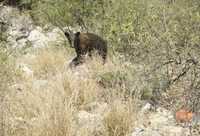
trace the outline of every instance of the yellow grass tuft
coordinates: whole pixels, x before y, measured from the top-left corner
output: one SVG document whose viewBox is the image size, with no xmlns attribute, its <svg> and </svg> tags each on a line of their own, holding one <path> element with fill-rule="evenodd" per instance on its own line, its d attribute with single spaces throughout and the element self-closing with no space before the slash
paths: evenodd
<svg viewBox="0 0 200 136">
<path fill-rule="evenodd" d="M 133 127 L 133 123 L 135 118 L 136 118 L 136 114 L 135 113 L 131 107 L 132 105 L 129 103 L 124 103 L 120 100 L 116 100 L 112 103 L 111 104 L 111 109 L 105 117 L 104 120 L 104 124 L 107 130 L 109 136 L 124 136 L 130 133 L 130 132 Z"/>
</svg>

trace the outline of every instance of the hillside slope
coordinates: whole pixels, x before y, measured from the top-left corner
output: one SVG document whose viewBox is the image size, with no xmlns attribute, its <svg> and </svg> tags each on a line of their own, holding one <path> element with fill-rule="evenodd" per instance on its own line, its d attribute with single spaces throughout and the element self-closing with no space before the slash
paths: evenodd
<svg viewBox="0 0 200 136">
<path fill-rule="evenodd" d="M 101 136 L 165 136 L 185 136 L 189 134 L 189 128 L 185 128 L 176 124 L 173 112 L 160 107 L 156 108 L 156 110 L 152 110 L 153 106 L 145 101 L 140 100 L 140 91 L 145 83 L 145 77 L 143 74 L 144 65 L 133 64 L 128 61 L 121 60 L 116 56 L 110 57 L 105 65 L 102 65 L 97 55 L 94 59 L 88 61 L 84 64 L 73 69 L 68 68 L 68 64 L 75 55 L 73 50 L 67 47 L 68 44 L 63 34 L 58 28 L 51 26 L 41 27 L 35 25 L 27 13 L 21 13 L 16 9 L 6 6 L 1 8 L 0 15 L 1 19 L 7 24 L 5 33 L 7 37 L 6 41 L 1 45 L 5 44 L 9 53 L 6 64 L 13 70 L 10 75 L 12 79 L 5 90 L 0 90 L 1 95 L 0 112 L 0 136 Z"/>
</svg>

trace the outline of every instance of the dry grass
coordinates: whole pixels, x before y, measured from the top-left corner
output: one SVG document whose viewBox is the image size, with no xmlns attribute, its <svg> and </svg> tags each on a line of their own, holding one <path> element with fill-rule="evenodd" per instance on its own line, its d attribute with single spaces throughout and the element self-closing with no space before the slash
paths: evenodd
<svg viewBox="0 0 200 136">
<path fill-rule="evenodd" d="M 131 106 L 134 106 L 130 104 L 132 103 L 121 103 L 123 102 L 119 100 L 115 100 L 112 104 L 111 102 L 111 109 L 109 113 L 105 116 L 104 120 L 104 124 L 107 130 L 109 136 L 123 136 L 128 135 L 133 128 L 133 123 L 136 116 L 136 115 Z"/>
<path fill-rule="evenodd" d="M 107 101 L 110 110 L 105 112 L 102 116 L 105 115 L 103 123 L 105 130 L 101 135 L 120 136 L 127 134 L 133 126 L 135 111 L 129 107 L 134 107 L 134 104 L 127 101 L 124 104 L 124 100 L 120 95 L 116 95 L 115 88 L 104 88 L 99 85 L 97 75 L 116 70 L 122 68 L 117 66 L 109 60 L 107 64 L 103 65 L 98 57 L 72 70 L 67 67 L 69 57 L 63 49 L 48 48 L 37 52 L 32 52 L 33 57 L 29 57 L 23 56 L 17 59 L 18 63 L 26 63 L 30 69 L 33 70 L 33 77 L 27 78 L 20 77 L 22 79 L 9 86 L 9 89 L 4 96 L 4 99 L 1 106 L 2 111 L 0 121 L 2 125 L 0 130 L 2 130 L 0 134 L 3 136 L 31 136 L 29 135 L 38 136 L 72 136 L 77 135 L 77 131 L 82 135 L 92 135 L 86 130 L 79 130 L 75 120 L 80 108 L 84 109 L 84 106 L 93 102 L 102 102 Z"/>
<path fill-rule="evenodd" d="M 4 135 L 14 136 L 19 135 L 19 136 L 24 135 L 44 135 L 53 136 L 55 135 L 62 136 L 66 134 L 70 134 L 72 130 L 72 126 L 73 114 L 73 108 L 65 102 L 64 93 L 63 95 L 64 90 L 59 85 L 59 81 L 50 81 L 46 82 L 38 81 L 32 81 L 30 80 L 25 83 L 21 83 L 22 86 L 17 85 L 8 92 L 4 101 L 3 108 L 4 109 L 3 114 L 3 118 L 5 123 L 4 130 L 5 130 Z M 56 84 L 52 82 L 57 82 Z"/>
<path fill-rule="evenodd" d="M 31 67 L 34 72 L 34 75 L 37 77 L 42 78 L 40 77 L 45 77 L 49 75 L 54 75 L 58 72 L 62 70 L 63 66 L 67 60 L 66 59 L 66 52 L 61 49 L 54 48 L 56 49 L 47 48 L 39 50 L 35 53 L 35 57 L 31 60 L 27 60 L 29 61 L 27 62 Z"/>
</svg>

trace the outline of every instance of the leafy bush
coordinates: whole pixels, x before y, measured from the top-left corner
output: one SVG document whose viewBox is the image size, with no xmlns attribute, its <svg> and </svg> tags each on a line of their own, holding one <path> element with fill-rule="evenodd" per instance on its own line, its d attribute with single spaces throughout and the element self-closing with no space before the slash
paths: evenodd
<svg viewBox="0 0 200 136">
<path fill-rule="evenodd" d="M 40 0 L 33 2 L 35 6 L 31 12 L 33 16 L 40 24 L 48 22 L 60 27 L 69 26 L 75 26 L 79 25 L 85 31 L 94 32 L 106 38 L 109 42 L 109 48 L 119 52 L 125 56 L 128 59 L 135 62 L 143 61 L 143 63 L 148 63 L 153 60 L 155 64 L 163 61 L 167 61 L 172 58 L 176 61 L 180 58 L 184 60 L 188 53 L 195 55 L 195 49 L 199 44 L 199 10 L 199 1 L 194 0 L 188 1 L 177 0 L 173 3 L 166 1 L 155 0 L 145 1 L 129 0 L 125 1 L 119 0 L 100 0 L 92 1 L 88 0 L 84 1 L 80 0 L 70 1 L 60 0 L 56 1 L 46 0 L 44 1 Z"/>
<path fill-rule="evenodd" d="M 126 73 L 123 73 L 119 71 L 115 72 L 111 72 L 105 73 L 102 75 L 100 75 L 99 83 L 104 87 L 106 88 L 108 87 L 113 88 L 122 86 L 126 80 L 127 76 L 126 78 Z"/>
</svg>

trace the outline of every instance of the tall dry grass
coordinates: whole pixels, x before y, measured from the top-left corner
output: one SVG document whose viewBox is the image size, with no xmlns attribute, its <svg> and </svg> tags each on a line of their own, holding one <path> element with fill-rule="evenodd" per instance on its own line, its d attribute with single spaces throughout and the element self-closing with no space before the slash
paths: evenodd
<svg viewBox="0 0 200 136">
<path fill-rule="evenodd" d="M 2 111 L 0 120 L 1 124 L 1 135 L 5 136 L 72 136 L 77 135 L 78 127 L 77 129 L 76 117 L 79 111 L 84 109 L 84 106 L 93 102 L 103 102 L 108 104 L 109 110 L 102 115 L 104 119 L 103 123 L 105 130 L 102 135 L 117 136 L 125 135 L 129 133 L 132 126 L 133 126 L 136 115 L 134 100 L 131 96 L 125 100 L 122 94 L 124 92 L 117 92 L 121 88 L 110 87 L 104 87 L 99 84 L 99 75 L 120 70 L 122 65 L 117 65 L 110 60 L 103 66 L 100 58 L 94 56 L 94 59 L 86 61 L 86 63 L 74 69 L 68 68 L 68 63 L 71 58 L 71 54 L 67 54 L 65 50 L 57 48 L 49 48 L 38 51 L 34 51 L 31 53 L 32 57 L 27 57 L 27 55 L 21 56 L 15 60 L 18 63 L 25 63 L 33 71 L 33 75 L 29 78 L 19 75 L 24 75 L 22 73 L 15 76 L 20 76 L 13 79 L 22 79 L 20 80 L 15 80 L 13 84 L 9 85 L 4 97 L 1 107 Z M 82 135 L 92 135 L 85 130 L 78 133 Z M 129 101 L 131 98 L 132 102 Z M 24 72 L 19 70 L 17 71 Z"/>
</svg>

